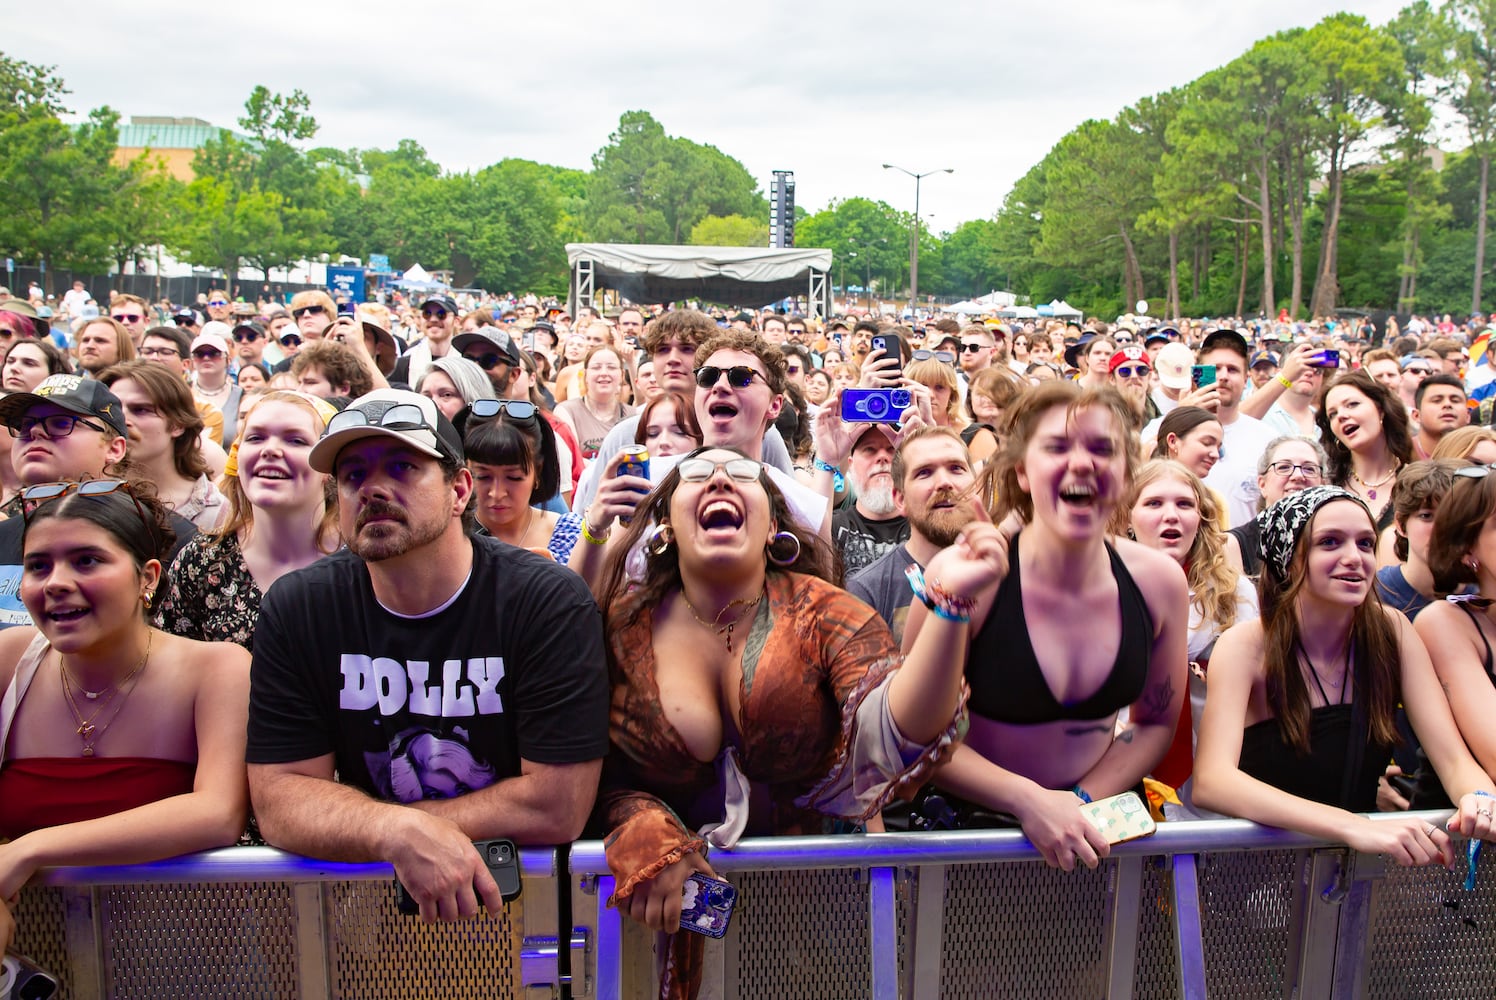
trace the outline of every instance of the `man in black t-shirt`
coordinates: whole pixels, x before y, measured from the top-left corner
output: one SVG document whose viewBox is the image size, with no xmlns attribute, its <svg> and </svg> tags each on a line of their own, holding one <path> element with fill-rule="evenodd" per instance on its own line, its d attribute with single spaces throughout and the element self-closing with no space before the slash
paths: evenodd
<svg viewBox="0 0 1496 1000">
<path fill-rule="evenodd" d="M 907 521 L 896 505 L 891 470 L 894 453 L 894 430 L 884 423 L 869 426 L 853 444 L 848 464 L 848 478 L 855 492 L 855 500 L 846 501 L 835 511 L 832 521 L 832 543 L 842 560 L 845 576 L 849 578 L 910 537 Z"/>
<path fill-rule="evenodd" d="M 311 466 L 336 477 L 341 529 L 348 550 L 281 578 L 264 597 L 255 636 L 247 758 L 255 813 L 267 842 L 289 851 L 332 860 L 389 861 L 427 919 L 471 916 L 481 902 L 495 913 L 502 905 L 498 890 L 471 841 L 505 836 L 526 843 L 562 843 L 578 837 L 593 803 L 607 740 L 608 691 L 600 615 L 581 578 L 541 557 L 486 537 L 469 538 L 460 521 L 473 487 L 456 432 L 430 400 L 407 391 L 371 391 L 333 419 L 309 458 Z"/>
</svg>

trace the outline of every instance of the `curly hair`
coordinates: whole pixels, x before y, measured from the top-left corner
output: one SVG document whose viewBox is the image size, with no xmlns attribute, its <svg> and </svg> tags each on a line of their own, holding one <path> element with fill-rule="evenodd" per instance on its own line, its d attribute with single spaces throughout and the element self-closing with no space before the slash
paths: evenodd
<svg viewBox="0 0 1496 1000">
<path fill-rule="evenodd" d="M 734 351 L 752 354 L 757 357 L 764 369 L 765 379 L 771 390 L 775 395 L 783 393 L 787 378 L 784 356 L 780 350 L 759 335 L 750 331 L 727 329 L 717 331 L 697 345 L 696 356 L 697 368 L 715 353 L 721 351 Z"/>
<path fill-rule="evenodd" d="M 1169 459 L 1156 459 L 1143 464 L 1136 474 L 1123 509 L 1130 521 L 1131 512 L 1148 486 L 1162 479 L 1169 478 L 1186 485 L 1193 494 L 1199 516 L 1199 525 L 1185 560 L 1186 574 L 1192 605 L 1200 611 L 1203 623 L 1213 624 L 1220 633 L 1236 623 L 1237 589 L 1240 575 L 1226 557 L 1226 535 L 1218 527 L 1219 510 L 1211 492 L 1194 472 L 1180 462 Z"/>
<path fill-rule="evenodd" d="M 1353 389 L 1369 399 L 1380 415 L 1382 423 L 1382 435 L 1389 453 L 1404 464 L 1413 459 L 1413 447 L 1407 412 L 1400 399 L 1363 369 L 1356 369 L 1342 374 L 1322 387 L 1315 401 L 1315 421 L 1321 432 L 1320 439 L 1329 458 L 1329 478 L 1335 485 L 1348 486 L 1353 469 L 1352 453 L 1334 433 L 1325 405 L 1329 393 L 1337 388 L 1344 387 Z"/>
<path fill-rule="evenodd" d="M 604 570 L 599 605 L 605 612 L 608 629 L 616 629 L 632 621 L 641 613 L 657 606 L 668 592 L 681 586 L 678 545 L 671 544 L 658 553 L 645 551 L 645 575 L 640 581 L 629 580 L 628 557 L 654 525 L 668 521 L 670 504 L 681 481 L 678 462 L 654 490 L 640 502 L 629 526 L 620 539 L 613 544 Z M 797 523 L 783 495 L 761 467 L 759 482 L 768 497 L 771 518 L 780 530 L 793 534 L 799 543 L 799 556 L 787 566 L 776 565 L 765 557 L 768 573 L 791 572 L 811 575 L 835 583 L 833 554 L 816 532 Z M 738 457 L 748 457 L 733 449 L 705 445 L 692 451 L 681 461 L 710 452 L 727 452 Z"/>
<path fill-rule="evenodd" d="M 720 330 L 708 314 L 695 310 L 683 309 L 667 311 L 647 323 L 641 339 L 641 347 L 651 355 L 657 352 L 664 343 L 671 340 L 690 345 L 698 345 Z"/>
<path fill-rule="evenodd" d="M 292 358 L 291 374 L 299 379 L 303 373 L 312 368 L 318 369 L 334 389 L 343 384 L 349 387 L 347 394 L 351 399 L 356 399 L 373 390 L 373 380 L 352 350 L 343 344 L 332 340 L 323 339 L 309 342 Z"/>
</svg>

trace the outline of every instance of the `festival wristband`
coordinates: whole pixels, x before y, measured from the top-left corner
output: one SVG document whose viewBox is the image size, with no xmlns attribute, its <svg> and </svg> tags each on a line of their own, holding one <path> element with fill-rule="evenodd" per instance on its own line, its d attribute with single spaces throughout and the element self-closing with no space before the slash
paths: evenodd
<svg viewBox="0 0 1496 1000">
<path fill-rule="evenodd" d="M 609 538 L 610 531 L 605 531 L 600 534 L 594 534 L 586 514 L 584 513 L 581 520 L 581 533 L 583 538 L 587 543 L 600 546 L 606 544 Z"/>
<path fill-rule="evenodd" d="M 1291 389 L 1293 386 L 1292 380 L 1287 379 L 1283 374 L 1279 373 L 1276 377 L 1276 379 L 1283 387 Z"/>
<path fill-rule="evenodd" d="M 936 616 L 954 622 L 969 622 L 970 613 L 976 602 L 974 598 L 957 597 L 944 590 L 937 581 L 927 582 L 920 567 L 914 563 L 906 568 L 905 573 L 914 595 Z"/>
<path fill-rule="evenodd" d="M 1072 787 L 1071 791 L 1075 795 L 1085 804 L 1090 804 L 1093 800 L 1089 793 L 1081 785 L 1077 784 Z"/>
<path fill-rule="evenodd" d="M 843 492 L 845 488 L 844 484 L 845 480 L 841 472 L 837 467 L 823 461 L 820 457 L 816 457 L 813 462 L 813 468 L 818 471 L 827 472 L 833 476 L 834 492 Z"/>
</svg>

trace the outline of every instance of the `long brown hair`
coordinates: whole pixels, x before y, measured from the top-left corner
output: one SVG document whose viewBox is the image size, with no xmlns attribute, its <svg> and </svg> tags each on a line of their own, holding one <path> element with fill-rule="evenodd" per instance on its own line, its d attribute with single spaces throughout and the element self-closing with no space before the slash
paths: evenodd
<svg viewBox="0 0 1496 1000">
<path fill-rule="evenodd" d="M 107 387 L 113 387 L 119 380 L 130 380 L 139 384 L 168 426 L 182 431 L 172 441 L 173 464 L 179 476 L 195 480 L 208 471 L 208 465 L 202 454 L 200 435 L 204 428 L 204 421 L 184 380 L 166 367 L 153 361 L 135 360 L 118 363 L 99 373 L 98 380 Z"/>
<path fill-rule="evenodd" d="M 1307 583 L 1307 541 L 1319 511 L 1301 528 L 1286 579 L 1280 576 L 1271 560 L 1265 561 L 1258 585 L 1265 654 L 1266 695 L 1285 742 L 1303 756 L 1309 753 L 1310 692 L 1299 663 L 1301 635 L 1297 600 Z M 1349 639 L 1354 691 L 1368 721 L 1369 736 L 1378 744 L 1400 743 L 1393 716 L 1399 699 L 1400 646 L 1375 587 L 1371 588 L 1365 600 L 1353 612 Z"/>
<path fill-rule="evenodd" d="M 1354 469 L 1350 451 L 1334 433 L 1325 406 L 1328 393 L 1338 387 L 1352 388 L 1368 398 L 1379 414 L 1382 422 L 1382 435 L 1389 453 L 1401 463 L 1407 463 L 1413 459 L 1412 440 L 1407 412 L 1400 399 L 1363 369 L 1356 369 L 1342 374 L 1332 382 L 1326 381 L 1315 400 L 1315 421 L 1321 432 L 1320 440 L 1329 458 L 1329 480 L 1337 485 L 1347 485 Z"/>
</svg>

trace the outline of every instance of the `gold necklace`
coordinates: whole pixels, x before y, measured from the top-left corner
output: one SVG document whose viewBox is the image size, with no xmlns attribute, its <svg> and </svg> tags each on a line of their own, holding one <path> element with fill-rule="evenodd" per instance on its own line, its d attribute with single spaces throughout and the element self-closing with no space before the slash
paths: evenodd
<svg viewBox="0 0 1496 1000">
<path fill-rule="evenodd" d="M 118 717 L 129 697 L 137 685 L 131 683 L 141 672 L 148 662 L 153 641 L 154 629 L 148 632 L 147 647 L 141 659 L 125 678 L 117 684 L 111 684 L 98 692 L 90 692 L 78 685 L 78 689 L 88 698 L 96 700 L 108 692 L 108 696 L 92 715 L 85 719 L 77 704 L 73 689 L 75 683 L 65 666 L 63 654 L 59 654 L 59 666 L 65 699 L 77 725 L 76 732 L 82 743 L 81 756 L 92 757 L 95 753 L 94 747 Z M 115 705 L 113 713 L 101 726 L 96 726 L 95 721 L 111 704 Z M 116 697 L 123 690 L 123 695 Z"/>
<path fill-rule="evenodd" d="M 1377 499 L 1377 488 L 1381 487 L 1395 476 L 1401 467 L 1401 463 L 1397 462 L 1388 473 L 1378 480 L 1371 482 L 1364 481 L 1353 468 L 1351 473 L 1352 477 L 1366 492 L 1368 498 L 1372 500 Z"/>
<path fill-rule="evenodd" d="M 764 595 L 763 590 L 751 600 L 744 598 L 734 599 L 723 608 L 712 622 L 707 622 L 699 613 L 682 588 L 681 597 L 698 623 L 724 637 L 726 651 L 732 653 L 732 635 L 736 625 L 742 621 L 761 601 Z M 725 625 L 721 624 L 722 617 L 734 608 L 740 606 L 744 609 L 739 614 Z"/>
</svg>

